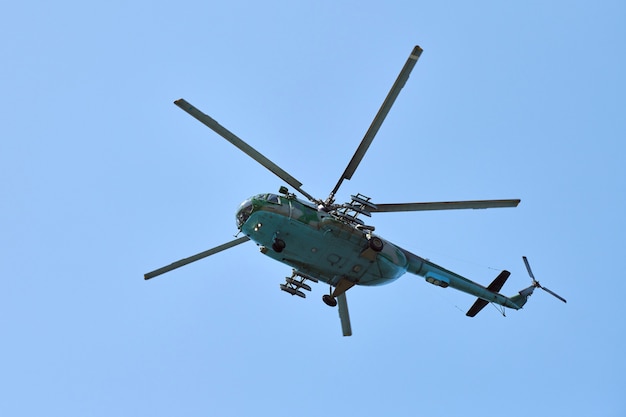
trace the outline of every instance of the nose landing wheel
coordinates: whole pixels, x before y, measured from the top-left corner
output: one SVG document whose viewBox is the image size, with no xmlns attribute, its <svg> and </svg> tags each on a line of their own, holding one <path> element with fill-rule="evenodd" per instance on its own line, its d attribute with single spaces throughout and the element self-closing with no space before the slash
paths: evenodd
<svg viewBox="0 0 626 417">
<path fill-rule="evenodd" d="M 272 244 L 272 248 L 275 252 L 279 253 L 283 251 L 286 246 L 286 244 L 282 239 L 276 238 Z"/>
</svg>

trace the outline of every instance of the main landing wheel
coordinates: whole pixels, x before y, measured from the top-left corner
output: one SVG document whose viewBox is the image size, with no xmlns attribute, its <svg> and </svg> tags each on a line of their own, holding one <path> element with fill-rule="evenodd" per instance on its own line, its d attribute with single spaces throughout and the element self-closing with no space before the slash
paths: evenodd
<svg viewBox="0 0 626 417">
<path fill-rule="evenodd" d="M 382 240 L 380 238 L 376 237 L 372 237 L 369 241 L 369 247 L 376 252 L 380 252 L 383 248 L 384 245 Z"/>
<path fill-rule="evenodd" d="M 324 303 L 331 307 L 335 307 L 337 305 L 337 301 L 335 298 L 328 294 L 324 294 L 326 295 L 323 295 L 322 299 Z"/>
</svg>

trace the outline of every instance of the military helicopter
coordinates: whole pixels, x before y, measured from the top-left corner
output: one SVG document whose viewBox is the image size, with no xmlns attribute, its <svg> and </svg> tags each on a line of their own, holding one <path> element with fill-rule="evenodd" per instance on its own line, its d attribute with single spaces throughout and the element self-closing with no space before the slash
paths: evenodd
<svg viewBox="0 0 626 417">
<path fill-rule="evenodd" d="M 415 46 L 352 158 L 326 200 L 315 198 L 302 189 L 302 183 L 217 122 L 183 99 L 176 100 L 175 104 L 238 148 L 289 185 L 309 201 L 299 199 L 285 187 L 281 186 L 278 193 L 266 193 L 253 196 L 241 203 L 236 214 L 236 222 L 240 237 L 218 246 L 145 274 L 144 279 L 148 280 L 164 273 L 252 240 L 257 244 L 261 253 L 292 268 L 292 272 L 280 286 L 281 290 L 293 296 L 306 297 L 305 291 L 312 291 L 307 281 L 317 283 L 321 281 L 329 285 L 330 291 L 321 298 L 327 305 L 338 309 L 343 335 L 349 337 L 352 333 L 346 296 L 346 292 L 355 285 L 374 286 L 391 283 L 407 272 L 423 277 L 426 282 L 443 288 L 450 287 L 478 297 L 466 315 L 473 318 L 490 302 L 506 308 L 521 309 L 535 288 L 541 288 L 566 303 L 564 298 L 542 286 L 535 280 L 526 257 L 523 258 L 533 284 L 510 298 L 498 293 L 511 273 L 504 270 L 486 287 L 433 263 L 374 234 L 375 227 L 367 224 L 363 219 L 377 213 L 435 210 L 472 209 L 515 207 L 520 203 L 519 199 L 381 204 L 372 202 L 371 198 L 359 193 L 351 196 L 351 202 L 337 204 L 334 197 L 344 181 L 351 179 L 423 51 L 421 47 Z"/>
</svg>

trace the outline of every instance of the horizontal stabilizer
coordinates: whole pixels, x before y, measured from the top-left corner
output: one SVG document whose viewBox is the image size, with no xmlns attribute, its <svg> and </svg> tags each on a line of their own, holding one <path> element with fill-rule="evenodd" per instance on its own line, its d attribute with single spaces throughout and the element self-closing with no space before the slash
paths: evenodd
<svg viewBox="0 0 626 417">
<path fill-rule="evenodd" d="M 509 271 L 503 270 L 487 288 L 490 292 L 498 293 L 510 275 Z M 489 302 L 479 297 L 466 314 L 467 316 L 472 317 L 476 316 Z"/>
<path fill-rule="evenodd" d="M 493 292 L 499 292 L 510 275 L 510 271 L 503 270 L 494 280 L 487 288 L 489 290 Z"/>
<path fill-rule="evenodd" d="M 468 311 L 466 314 L 469 317 L 475 317 L 489 302 L 480 298 L 479 297 L 476 301 Z"/>
</svg>

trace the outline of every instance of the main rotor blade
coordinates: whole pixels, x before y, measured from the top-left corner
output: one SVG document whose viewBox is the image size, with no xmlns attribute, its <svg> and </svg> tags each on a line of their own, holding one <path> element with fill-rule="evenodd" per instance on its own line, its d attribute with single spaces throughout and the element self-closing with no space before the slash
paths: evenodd
<svg viewBox="0 0 626 417">
<path fill-rule="evenodd" d="M 338 304 L 338 308 L 341 324 L 343 336 L 351 336 L 352 334 L 351 325 L 349 315 L 346 294 L 345 292 L 336 297 Z"/>
<path fill-rule="evenodd" d="M 547 288 L 542 286 L 539 286 L 540 288 L 557 298 L 565 303 L 567 303 L 566 299 L 565 299 Z"/>
<path fill-rule="evenodd" d="M 166 266 L 145 274 L 143 279 L 147 280 L 183 266 L 220 252 L 250 240 L 248 236 L 244 236 L 221 245 L 197 254 L 188 258 L 183 259 Z"/>
<path fill-rule="evenodd" d="M 317 200 L 300 188 L 303 184 L 267 158 L 227 129 L 222 126 L 215 120 L 202 112 L 182 98 L 173 102 L 183 110 L 211 129 L 259 163 L 283 180 L 311 201 L 316 202 Z"/>
<path fill-rule="evenodd" d="M 356 151 L 341 177 L 329 196 L 329 201 L 333 201 L 336 193 L 340 187 L 344 179 L 350 180 L 364 156 L 400 92 L 408 79 L 411 72 L 423 50 L 420 46 L 415 46 L 400 73 L 375 117 Z"/>
<path fill-rule="evenodd" d="M 395 212 L 416 211 L 439 210 L 464 209 L 477 209 L 498 208 L 515 207 L 522 201 L 518 199 L 510 199 L 508 200 L 481 200 L 465 201 L 443 202 L 408 203 L 390 204 L 377 204 L 375 209 L 368 209 L 371 213 L 378 212 Z"/>
<path fill-rule="evenodd" d="M 533 281 L 537 281 L 536 280 L 534 276 L 529 263 L 526 257 L 527 256 L 523 256 L 523 260 L 528 271 L 529 275 Z"/>
</svg>

